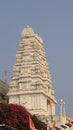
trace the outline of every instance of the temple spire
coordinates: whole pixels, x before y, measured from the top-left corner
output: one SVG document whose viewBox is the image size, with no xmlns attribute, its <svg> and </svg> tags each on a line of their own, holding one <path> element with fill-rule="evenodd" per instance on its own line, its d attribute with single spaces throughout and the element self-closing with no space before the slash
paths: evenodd
<svg viewBox="0 0 73 130">
<path fill-rule="evenodd" d="M 9 98 L 9 102 L 12 103 L 18 103 L 19 105 L 19 98 L 17 97 L 20 97 L 20 103 L 21 105 L 25 105 L 28 110 L 29 108 L 29 112 L 36 114 L 39 113 L 41 116 L 44 112 L 44 115 L 47 115 L 49 111 L 50 108 L 48 107 L 49 105 L 50 100 L 52 100 L 52 105 L 53 105 L 52 109 L 52 114 L 55 114 L 55 106 L 56 102 L 54 90 L 53 90 L 51 77 L 47 60 L 45 52 L 43 46 L 43 41 L 41 37 L 37 35 L 31 27 L 28 26 L 22 30 L 21 35 L 21 41 L 19 44 L 18 49 L 16 55 L 16 62 L 13 68 L 13 72 L 12 77 L 8 94 Z M 49 114 L 50 116 L 50 113 Z"/>
</svg>

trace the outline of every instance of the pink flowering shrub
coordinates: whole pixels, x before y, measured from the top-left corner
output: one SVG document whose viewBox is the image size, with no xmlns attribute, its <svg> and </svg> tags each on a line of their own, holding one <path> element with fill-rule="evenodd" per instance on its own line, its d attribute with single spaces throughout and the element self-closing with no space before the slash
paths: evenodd
<svg viewBox="0 0 73 130">
<path fill-rule="evenodd" d="M 33 115 L 33 117 L 26 109 L 26 108 L 20 105 L 12 104 L 0 104 L 0 124 L 5 124 L 15 128 L 19 130 L 30 130 L 29 119 L 29 114 L 32 119 L 36 129 L 41 130 L 42 129 L 43 130 L 47 130 L 46 124 L 42 123 L 38 118 L 37 120 L 37 117 Z"/>
<path fill-rule="evenodd" d="M 27 125 L 28 127 L 29 125 L 29 114 L 25 108 L 19 105 L 11 104 L 0 104 L 0 124 L 5 124 L 15 128 L 23 130 L 28 129 Z"/>
</svg>

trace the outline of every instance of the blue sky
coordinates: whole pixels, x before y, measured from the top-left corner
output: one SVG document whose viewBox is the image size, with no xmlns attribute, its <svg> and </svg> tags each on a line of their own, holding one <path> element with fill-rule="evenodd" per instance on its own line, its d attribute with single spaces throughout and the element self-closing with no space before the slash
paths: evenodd
<svg viewBox="0 0 73 130">
<path fill-rule="evenodd" d="M 50 72 L 52 76 L 53 88 L 55 90 L 55 94 L 58 102 L 57 108 L 58 110 L 59 104 L 59 100 L 62 98 L 66 103 L 66 111 L 67 115 L 73 117 L 73 0 L 11 0 L 13 1 L 7 0 L 4 0 L 0 1 L 0 79 L 4 80 L 4 71 L 7 71 L 8 75 L 7 77 L 8 83 L 9 83 L 11 79 L 11 75 L 13 66 L 15 63 L 16 54 L 19 42 L 21 41 L 21 33 L 22 29 L 28 25 L 32 27 L 35 31 L 37 33 L 42 37 L 44 44 L 44 48 L 46 52 L 46 56 L 48 61 Z"/>
</svg>

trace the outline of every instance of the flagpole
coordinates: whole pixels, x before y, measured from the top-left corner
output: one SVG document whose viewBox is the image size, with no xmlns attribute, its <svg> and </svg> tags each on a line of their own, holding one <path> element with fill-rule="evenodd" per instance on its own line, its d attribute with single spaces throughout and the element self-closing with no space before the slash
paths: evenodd
<svg viewBox="0 0 73 130">
<path fill-rule="evenodd" d="M 62 113 L 63 101 L 64 100 L 60 99 L 60 114 L 62 117 Z"/>
<path fill-rule="evenodd" d="M 64 117 L 66 115 L 65 106 L 65 102 L 63 102 L 63 111 Z"/>
</svg>

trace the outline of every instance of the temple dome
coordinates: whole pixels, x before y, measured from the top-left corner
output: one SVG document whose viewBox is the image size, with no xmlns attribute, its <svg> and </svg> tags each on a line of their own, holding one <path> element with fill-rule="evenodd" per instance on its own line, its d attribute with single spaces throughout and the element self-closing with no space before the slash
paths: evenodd
<svg viewBox="0 0 73 130">
<path fill-rule="evenodd" d="M 34 36 L 35 34 L 34 30 L 30 27 L 28 25 L 27 27 L 23 29 L 21 34 L 21 38 L 29 37 L 30 36 Z"/>
</svg>

